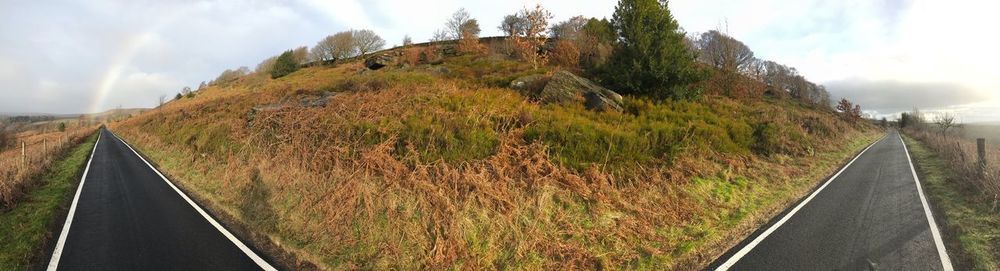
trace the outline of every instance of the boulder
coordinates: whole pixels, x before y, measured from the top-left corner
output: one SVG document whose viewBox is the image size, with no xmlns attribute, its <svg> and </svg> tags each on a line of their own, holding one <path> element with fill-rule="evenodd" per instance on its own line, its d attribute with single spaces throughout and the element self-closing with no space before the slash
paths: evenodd
<svg viewBox="0 0 1000 271">
<path fill-rule="evenodd" d="M 371 70 L 377 70 L 395 63 L 396 58 L 390 54 L 378 54 L 365 59 L 365 67 Z"/>
<path fill-rule="evenodd" d="M 545 79 L 545 76 L 541 74 L 536 74 L 534 75 L 529 75 L 520 77 L 512 81 L 509 86 L 511 88 L 530 98 L 537 98 L 537 92 L 541 89 L 530 89 L 536 87 L 541 80 Z"/>
<path fill-rule="evenodd" d="M 615 92 L 600 86 L 587 79 L 575 75 L 566 71 L 558 71 L 552 77 L 538 95 L 538 100 L 544 103 L 566 103 L 571 102 L 580 103 L 584 103 L 587 109 L 599 111 L 608 110 L 622 111 L 622 96 Z"/>
</svg>

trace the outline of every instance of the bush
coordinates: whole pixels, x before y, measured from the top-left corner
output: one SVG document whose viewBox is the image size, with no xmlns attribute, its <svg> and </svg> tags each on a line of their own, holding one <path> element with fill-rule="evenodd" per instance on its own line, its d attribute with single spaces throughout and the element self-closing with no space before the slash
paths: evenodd
<svg viewBox="0 0 1000 271">
<path fill-rule="evenodd" d="M 555 43 L 552 53 L 551 51 L 552 62 L 559 66 L 569 68 L 575 68 L 579 66 L 580 55 L 580 51 L 573 42 L 566 40 L 560 40 Z"/>
<path fill-rule="evenodd" d="M 294 72 L 299 69 L 299 65 L 296 60 L 293 51 L 289 50 L 283 53 L 276 59 L 273 67 L 271 71 L 271 75 L 272 79 L 276 79 L 285 76 Z"/>
</svg>

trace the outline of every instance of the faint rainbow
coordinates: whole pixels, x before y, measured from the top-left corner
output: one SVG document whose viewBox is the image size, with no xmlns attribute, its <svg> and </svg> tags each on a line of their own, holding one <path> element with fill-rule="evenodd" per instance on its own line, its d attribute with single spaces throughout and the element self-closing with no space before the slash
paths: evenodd
<svg viewBox="0 0 1000 271">
<path fill-rule="evenodd" d="M 147 43 L 154 38 L 156 31 L 178 18 L 187 10 L 179 9 L 174 12 L 169 13 L 162 19 L 140 34 L 134 35 L 128 39 L 117 54 L 113 56 L 111 61 L 90 101 L 88 108 L 88 112 L 93 113 L 101 112 L 108 109 L 106 103 L 121 75 L 124 68 L 128 66 L 134 58 L 138 51 Z"/>
</svg>

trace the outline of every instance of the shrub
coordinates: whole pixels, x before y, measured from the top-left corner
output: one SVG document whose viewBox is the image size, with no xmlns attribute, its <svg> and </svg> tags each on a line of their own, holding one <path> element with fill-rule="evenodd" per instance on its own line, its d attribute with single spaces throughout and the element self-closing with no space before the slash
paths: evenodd
<svg viewBox="0 0 1000 271">
<path fill-rule="evenodd" d="M 553 50 L 551 54 L 551 58 L 556 65 L 563 67 L 569 68 L 573 68 L 578 67 L 579 63 L 580 56 L 580 52 L 576 45 L 572 42 L 567 40 L 559 40 L 555 42 Z"/>
<path fill-rule="evenodd" d="M 414 66 L 415 66 L 421 63 L 422 48 L 410 47 L 403 50 L 402 56 L 399 63 Z"/>
<path fill-rule="evenodd" d="M 271 71 L 271 75 L 272 79 L 274 79 L 282 77 L 292 73 L 298 70 L 299 66 L 292 51 L 288 50 L 283 53 L 276 59 L 273 67 Z"/>
</svg>

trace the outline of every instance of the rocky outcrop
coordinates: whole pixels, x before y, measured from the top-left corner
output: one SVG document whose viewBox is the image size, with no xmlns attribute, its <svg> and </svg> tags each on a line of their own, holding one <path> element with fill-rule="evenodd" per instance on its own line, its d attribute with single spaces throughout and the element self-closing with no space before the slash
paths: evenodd
<svg viewBox="0 0 1000 271">
<path fill-rule="evenodd" d="M 378 54 L 370 57 L 365 60 L 365 67 L 371 70 L 377 70 L 387 66 L 392 65 L 396 62 L 396 57 L 391 54 L 385 53 L 382 54 Z"/>
<path fill-rule="evenodd" d="M 553 75 L 549 81 L 537 96 L 538 100 L 543 103 L 583 103 L 588 110 L 602 111 L 609 110 L 622 111 L 622 96 L 615 92 L 600 86 L 587 79 L 575 75 L 566 71 L 558 71 Z M 512 88 L 516 81 L 512 83 Z"/>
</svg>

